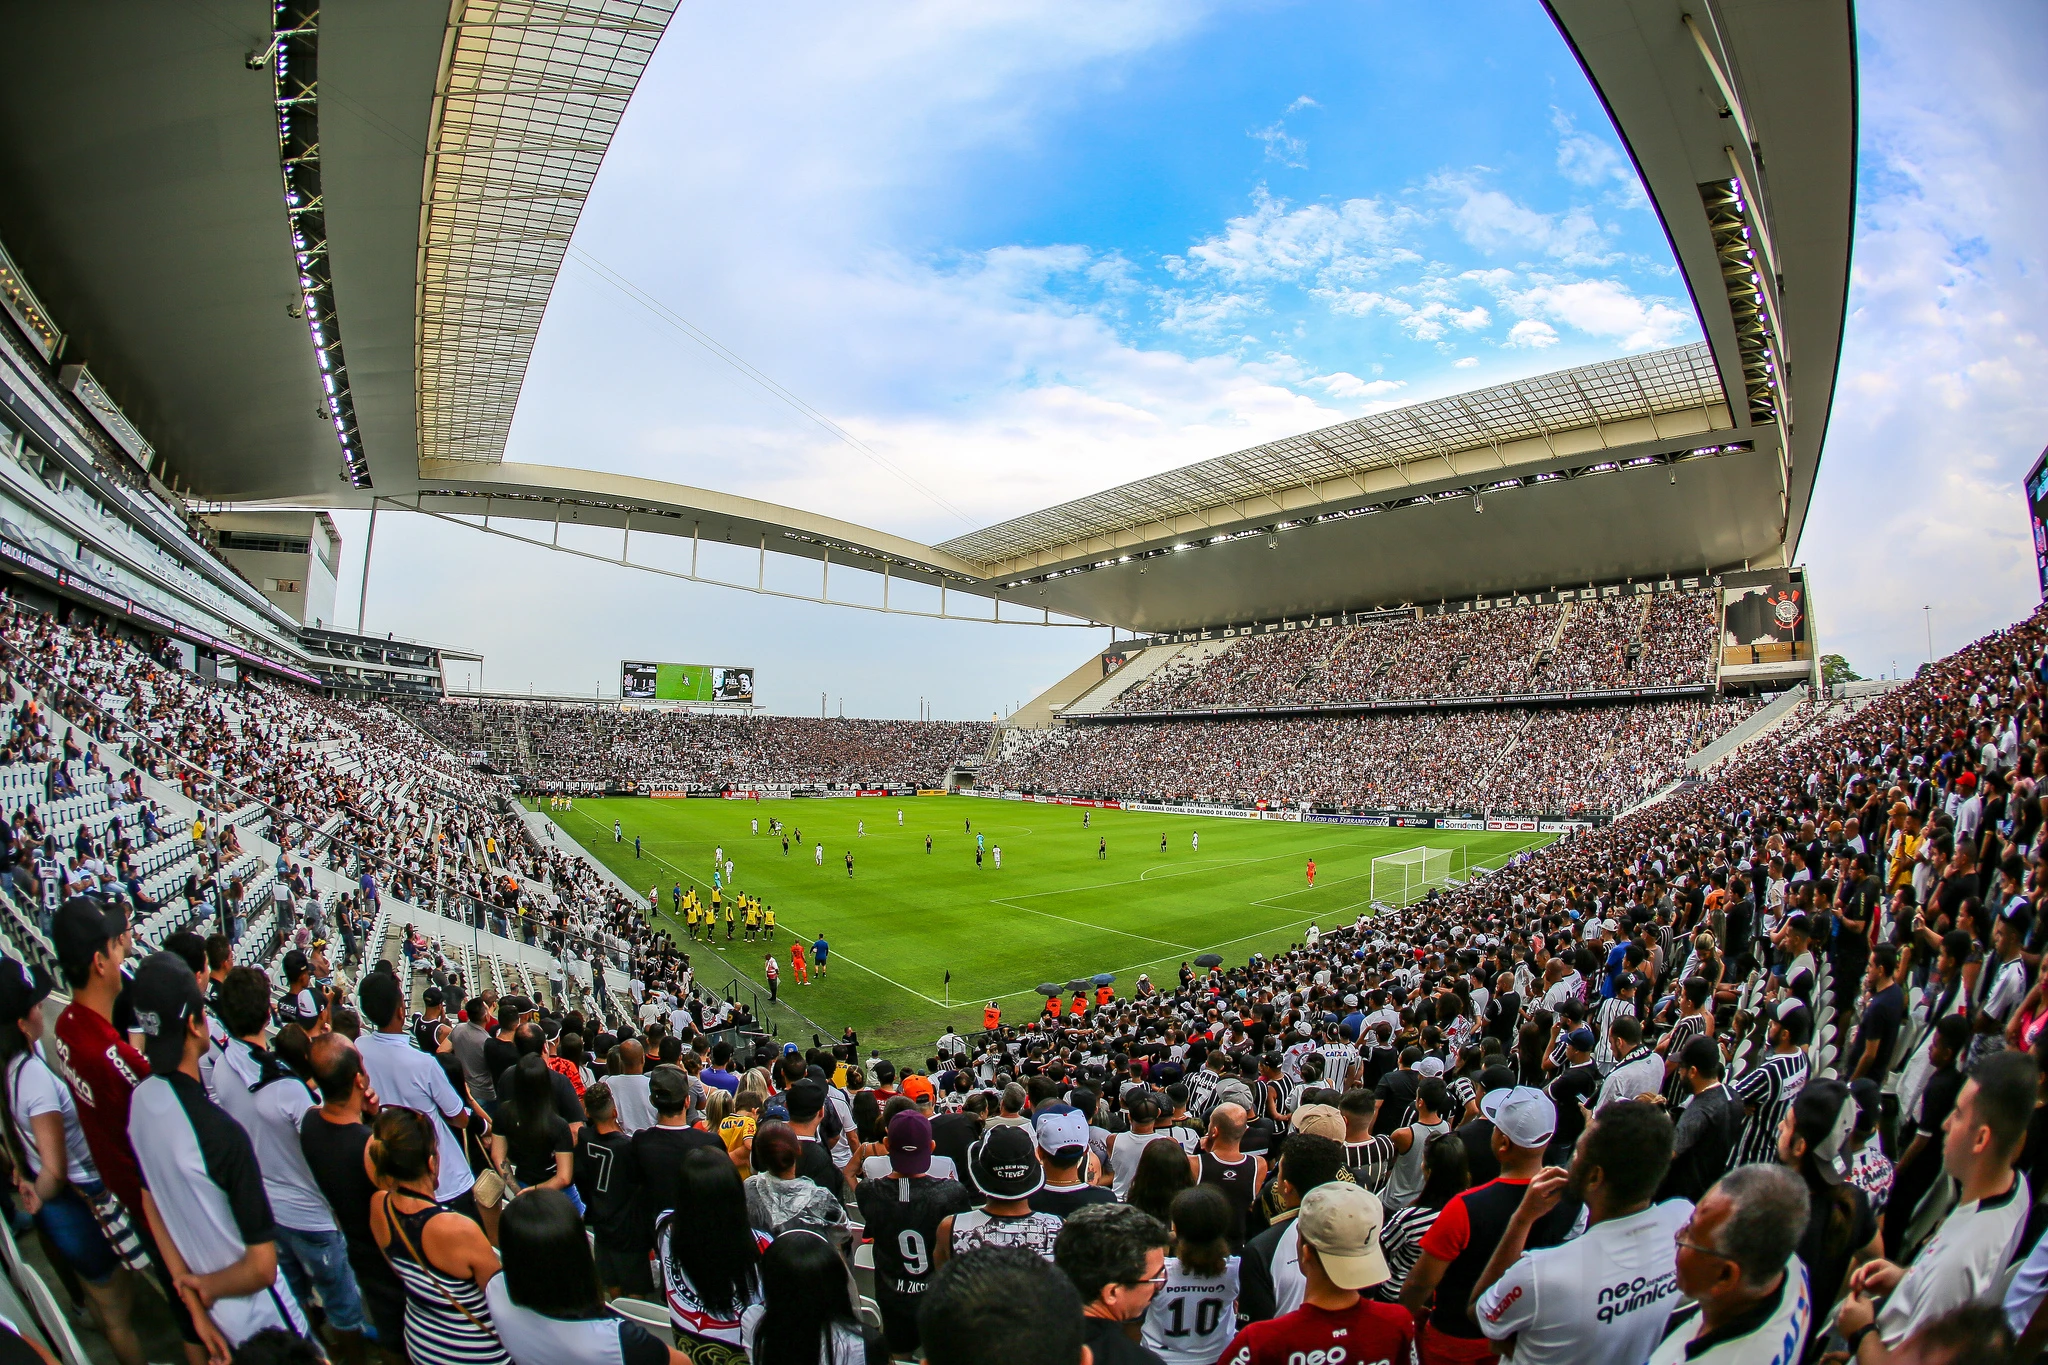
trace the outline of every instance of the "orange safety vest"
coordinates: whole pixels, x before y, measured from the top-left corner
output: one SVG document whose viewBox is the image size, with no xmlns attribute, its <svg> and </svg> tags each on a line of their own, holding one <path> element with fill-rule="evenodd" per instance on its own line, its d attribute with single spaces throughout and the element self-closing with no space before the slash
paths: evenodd
<svg viewBox="0 0 2048 1365">
<path fill-rule="evenodd" d="M 1096 994 L 1096 1004 L 1098 1008 L 1105 1007 L 1111 1000 L 1113 993 L 1112 988 L 1106 985 L 1098 987 Z"/>
<path fill-rule="evenodd" d="M 1048 998 L 1045 1013 L 1050 1017 L 1056 1018 L 1060 1017 L 1062 1010 L 1060 998 L 1056 995 Z"/>
<path fill-rule="evenodd" d="M 984 1008 L 983 1017 L 984 1030 L 993 1031 L 998 1028 L 1000 1019 L 1000 1009 L 994 1006 Z"/>
</svg>

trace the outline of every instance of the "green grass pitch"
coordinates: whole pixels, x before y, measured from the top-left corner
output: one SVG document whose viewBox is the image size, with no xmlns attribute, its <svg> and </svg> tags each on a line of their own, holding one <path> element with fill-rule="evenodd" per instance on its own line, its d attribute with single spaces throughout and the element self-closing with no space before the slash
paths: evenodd
<svg viewBox="0 0 2048 1365">
<path fill-rule="evenodd" d="M 545 813 L 633 887 L 661 887 L 664 926 L 690 954 L 700 980 L 721 987 L 735 976 L 764 989 L 763 946 L 746 944 L 743 922 L 729 944 L 720 928 L 714 946 L 696 943 L 667 912 L 678 880 L 708 898 L 714 846 L 734 863 L 734 885 L 775 907 L 783 999 L 835 1034 L 848 1023 L 887 1054 L 919 1054 L 948 1023 L 971 1032 L 990 998 L 999 1000 L 1006 1021 L 1023 1021 L 1043 1007 L 1035 985 L 1114 972 L 1118 994 L 1130 992 L 1140 971 L 1169 983 L 1181 962 L 1214 950 L 1230 965 L 1295 944 L 1312 919 L 1326 929 L 1350 923 L 1368 907 L 1372 858 L 1422 845 L 1463 850 L 1453 865 L 1494 866 L 1554 836 L 1325 825 L 1099 810 L 1054 805 L 956 797 L 742 801 L 577 798 L 574 811 Z M 805 987 L 790 982 L 788 952 L 792 931 L 830 942 L 830 975 Z M 804 835 L 786 856 L 767 828 L 773 816 Z M 975 864 L 975 834 L 988 841 L 982 866 Z M 1316 887 L 1305 886 L 1305 863 L 1318 863 Z M 813 848 L 823 842 L 825 864 L 815 865 Z M 623 825 L 623 842 L 613 842 L 613 820 Z"/>
</svg>

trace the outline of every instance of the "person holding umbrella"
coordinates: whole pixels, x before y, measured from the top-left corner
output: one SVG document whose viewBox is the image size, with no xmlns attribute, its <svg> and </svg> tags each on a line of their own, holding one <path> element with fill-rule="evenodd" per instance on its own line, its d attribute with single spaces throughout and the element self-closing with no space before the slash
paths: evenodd
<svg viewBox="0 0 2048 1365">
<path fill-rule="evenodd" d="M 1096 975 L 1094 982 L 1096 987 L 1095 1002 L 1097 1009 L 1105 1008 L 1110 1002 L 1113 997 L 1112 983 L 1114 978 L 1111 974 L 1104 973 Z"/>
<path fill-rule="evenodd" d="M 1044 1017 L 1055 1022 L 1060 1018 L 1062 1013 L 1061 990 L 1057 983 L 1042 983 L 1035 989 L 1048 998 L 1044 1011 Z"/>
<path fill-rule="evenodd" d="M 1091 983 L 1079 979 L 1068 982 L 1068 989 L 1074 993 L 1069 1012 L 1077 1020 L 1083 1017 L 1088 1011 L 1088 999 L 1087 992 Z"/>
</svg>

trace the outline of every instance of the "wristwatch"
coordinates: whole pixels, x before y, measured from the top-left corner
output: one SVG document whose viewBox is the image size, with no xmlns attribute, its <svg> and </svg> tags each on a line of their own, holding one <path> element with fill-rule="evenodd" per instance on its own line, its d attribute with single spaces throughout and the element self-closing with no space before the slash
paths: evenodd
<svg viewBox="0 0 2048 1365">
<path fill-rule="evenodd" d="M 1860 1328 L 1845 1338 L 1849 1357 L 1852 1362 L 1856 1359 L 1860 1346 L 1864 1339 L 1876 1330 L 1876 1325 L 1873 1321 Z"/>
</svg>

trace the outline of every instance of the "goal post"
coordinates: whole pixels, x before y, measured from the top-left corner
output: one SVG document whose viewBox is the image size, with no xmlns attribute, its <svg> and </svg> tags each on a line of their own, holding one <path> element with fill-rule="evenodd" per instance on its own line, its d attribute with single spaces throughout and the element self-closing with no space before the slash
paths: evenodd
<svg viewBox="0 0 2048 1365">
<path fill-rule="evenodd" d="M 1423 846 L 1377 857 L 1371 861 L 1371 901 L 1390 906 L 1405 906 L 1423 898 L 1432 889 L 1462 884 L 1463 878 L 1454 874 L 1454 861 L 1462 863 L 1461 850 Z"/>
</svg>

